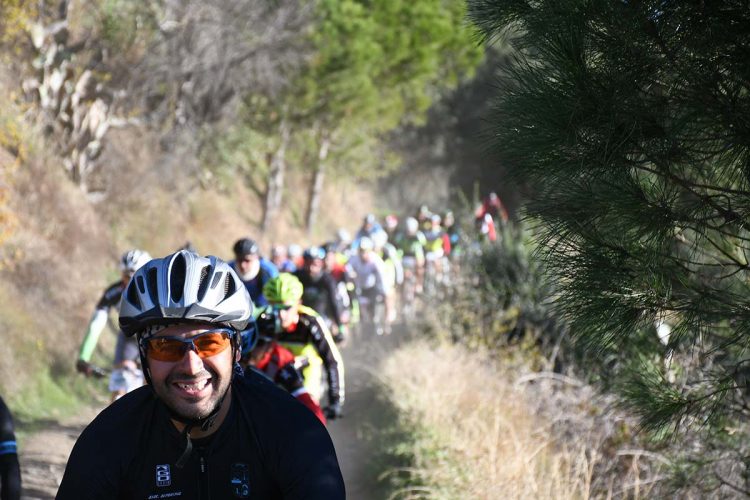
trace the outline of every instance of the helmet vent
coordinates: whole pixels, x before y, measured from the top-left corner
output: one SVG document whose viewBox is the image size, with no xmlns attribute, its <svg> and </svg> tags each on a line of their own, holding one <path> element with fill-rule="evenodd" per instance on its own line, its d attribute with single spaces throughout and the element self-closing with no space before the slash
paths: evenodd
<svg viewBox="0 0 750 500">
<path fill-rule="evenodd" d="M 136 279 L 136 284 L 137 282 L 138 289 L 141 294 L 145 293 L 145 287 L 143 277 L 142 275 L 138 275 Z"/>
<path fill-rule="evenodd" d="M 148 270 L 146 276 L 147 284 L 147 288 L 150 299 L 153 304 L 158 304 L 158 279 L 157 281 L 158 272 L 156 268 L 152 268 Z"/>
<path fill-rule="evenodd" d="M 229 273 L 228 272 L 226 277 L 225 284 L 225 289 L 224 300 L 235 292 L 235 286 L 234 282 L 231 278 L 231 274 Z"/>
<path fill-rule="evenodd" d="M 211 270 L 211 266 L 204 266 L 201 270 L 199 281 L 199 285 L 197 295 L 197 300 L 200 301 L 202 300 L 208 287 L 209 282 L 207 278 Z"/>
<path fill-rule="evenodd" d="M 215 289 L 216 287 L 219 283 L 224 274 L 223 272 L 217 272 L 214 276 L 214 277 L 210 286 L 211 289 Z"/>
<path fill-rule="evenodd" d="M 170 288 L 171 300 L 176 303 L 181 301 L 183 297 L 186 271 L 186 264 L 184 256 L 178 253 L 175 257 L 170 272 Z"/>
<path fill-rule="evenodd" d="M 137 308 L 142 308 L 138 295 L 135 284 L 131 280 L 131 282 L 128 288 L 126 296 L 128 301 L 134 306 L 139 307 Z"/>
</svg>

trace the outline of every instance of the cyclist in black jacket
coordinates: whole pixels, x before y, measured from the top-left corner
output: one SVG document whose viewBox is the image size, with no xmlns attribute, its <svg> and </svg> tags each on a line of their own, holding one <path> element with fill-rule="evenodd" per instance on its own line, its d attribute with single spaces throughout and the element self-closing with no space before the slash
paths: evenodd
<svg viewBox="0 0 750 500">
<path fill-rule="evenodd" d="M 323 426 L 309 410 L 260 375 L 236 376 L 234 366 L 239 358 L 239 333 L 251 318 L 252 302 L 237 275 L 221 260 L 184 251 L 152 261 L 137 271 L 123 295 L 120 310 L 120 325 L 124 334 L 137 336 L 144 373 L 150 385 L 131 392 L 103 411 L 84 431 L 72 451 L 57 499 L 233 498 L 340 499 L 345 497 L 343 482 L 332 443 Z"/>
<path fill-rule="evenodd" d="M 293 273 L 299 279 L 303 286 L 302 304 L 312 309 L 322 317 L 331 331 L 336 342 L 343 341 L 345 334 L 344 309 L 338 297 L 337 282 L 325 268 L 324 260 L 327 252 L 321 247 L 312 247 L 303 252 L 304 266 Z"/>
<path fill-rule="evenodd" d="M 16 500 L 20 499 L 21 489 L 21 477 L 19 463 L 17 453 L 17 447 L 12 417 L 10 412 L 1 397 L 0 399 L 0 500 Z"/>
</svg>

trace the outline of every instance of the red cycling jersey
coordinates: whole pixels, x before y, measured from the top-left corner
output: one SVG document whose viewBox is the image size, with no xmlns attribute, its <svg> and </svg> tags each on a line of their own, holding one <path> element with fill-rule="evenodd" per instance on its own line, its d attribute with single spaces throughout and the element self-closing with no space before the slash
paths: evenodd
<svg viewBox="0 0 750 500">
<path fill-rule="evenodd" d="M 277 376 L 281 368 L 289 364 L 294 364 L 295 360 L 293 353 L 276 342 L 272 342 L 271 348 L 255 363 L 255 368 L 262 372 L 267 376 L 278 383 Z M 311 410 L 325 426 L 326 420 L 321 408 L 312 398 L 304 387 L 296 390 L 291 393 L 295 398 Z"/>
</svg>

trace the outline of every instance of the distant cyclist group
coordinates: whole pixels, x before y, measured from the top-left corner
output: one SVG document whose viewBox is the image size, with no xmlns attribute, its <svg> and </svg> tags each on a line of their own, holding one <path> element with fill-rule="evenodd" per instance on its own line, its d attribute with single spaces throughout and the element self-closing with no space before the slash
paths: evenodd
<svg viewBox="0 0 750 500">
<path fill-rule="evenodd" d="M 496 224 L 507 220 L 507 213 L 496 194 L 491 193 L 474 213 L 474 231 L 463 233 L 451 210 L 435 213 L 425 206 L 402 218 L 390 213 L 381 220 L 368 213 L 353 237 L 343 228 L 330 241 L 304 249 L 299 244 L 273 245 L 266 259 L 254 238 L 241 238 L 232 246 L 233 258 L 228 263 L 214 256 L 202 257 L 189 243 L 171 255 L 156 260 L 143 250 L 130 250 L 120 257 L 120 279 L 105 289 L 89 321 L 75 367 L 88 376 L 108 376 L 112 403 L 84 430 L 71 454 L 57 498 L 344 498 L 344 486 L 333 446 L 324 425 L 342 416 L 345 399 L 344 361 L 338 346 L 369 336 L 389 335 L 395 321 L 411 321 L 418 307 L 448 290 L 460 269 L 460 258 L 467 244 L 497 239 Z M 99 338 L 109 321 L 110 309 L 119 308 L 119 325 L 112 368 L 106 371 L 91 363 Z"/>
</svg>

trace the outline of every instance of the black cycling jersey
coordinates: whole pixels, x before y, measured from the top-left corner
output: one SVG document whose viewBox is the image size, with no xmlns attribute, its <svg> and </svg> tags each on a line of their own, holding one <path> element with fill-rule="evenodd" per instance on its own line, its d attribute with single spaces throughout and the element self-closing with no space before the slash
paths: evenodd
<svg viewBox="0 0 750 500">
<path fill-rule="evenodd" d="M 138 362 L 139 356 L 138 344 L 134 337 L 126 337 L 122 332 L 118 330 L 113 362 L 116 366 L 126 360 L 130 360 Z M 119 306 L 122 294 L 126 286 L 122 281 L 118 281 L 107 287 L 96 306 L 96 309 L 101 309 L 107 311 L 111 308 Z"/>
<path fill-rule="evenodd" d="M 16 500 L 20 499 L 21 491 L 21 476 L 17 453 L 17 447 L 12 417 L 10 412 L 1 397 L 0 400 L 0 500 Z"/>
<path fill-rule="evenodd" d="M 96 306 L 97 309 L 103 309 L 107 310 L 113 307 L 119 307 L 120 300 L 125 287 L 121 280 L 107 287 Z"/>
<path fill-rule="evenodd" d="M 166 407 L 147 386 L 126 395 L 101 412 L 80 436 L 70 456 L 56 499 L 220 499 L 242 498 L 265 499 L 345 499 L 344 485 L 331 439 L 322 424 L 310 411 L 288 394 L 255 372 L 244 377 L 235 377 L 232 383 L 232 398 L 229 412 L 218 430 L 206 439 L 194 440 L 194 449 L 184 468 L 176 468 L 175 463 L 185 449 L 185 442 L 171 421 Z"/>
<path fill-rule="evenodd" d="M 335 280 L 329 273 L 325 272 L 314 278 L 308 271 L 301 269 L 294 273 L 303 285 L 303 289 L 302 304 L 309 307 L 339 326 L 342 312 L 342 306 L 337 295 L 337 285 Z"/>
</svg>

